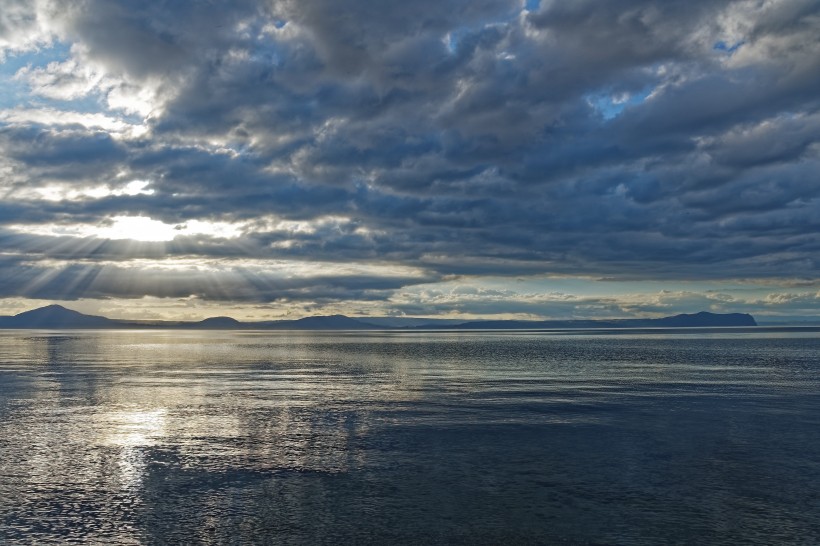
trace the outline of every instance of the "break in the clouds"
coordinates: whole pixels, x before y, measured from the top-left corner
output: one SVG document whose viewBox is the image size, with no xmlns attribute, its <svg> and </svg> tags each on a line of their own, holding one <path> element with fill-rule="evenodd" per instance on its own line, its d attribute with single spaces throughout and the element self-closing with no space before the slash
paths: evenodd
<svg viewBox="0 0 820 546">
<path fill-rule="evenodd" d="M 4 309 L 21 309 L 39 301 L 73 301 L 90 308 L 172 315 L 175 310 L 231 308 L 236 316 L 334 311 L 358 314 L 567 317 L 651 315 L 703 309 L 771 314 L 817 315 L 820 289 L 820 4 L 813 0 L 671 1 L 438 0 L 367 2 L 360 0 L 241 1 L 0 0 L 0 301 Z"/>
</svg>

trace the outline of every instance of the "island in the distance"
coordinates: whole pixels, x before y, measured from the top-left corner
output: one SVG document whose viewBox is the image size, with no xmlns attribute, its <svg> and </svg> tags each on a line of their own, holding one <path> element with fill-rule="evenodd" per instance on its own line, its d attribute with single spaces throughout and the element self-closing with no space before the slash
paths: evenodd
<svg viewBox="0 0 820 546">
<path fill-rule="evenodd" d="M 393 317 L 352 318 L 342 315 L 314 316 L 293 320 L 242 322 L 229 317 L 214 317 L 192 322 L 178 321 L 141 321 L 114 319 L 101 316 L 88 315 L 57 305 L 51 305 L 10 316 L 0 316 L 0 329 L 153 329 L 157 328 L 178 329 L 265 330 L 450 330 L 507 329 L 511 330 L 629 328 L 664 328 L 741 327 L 758 326 L 755 320 L 750 314 L 738 313 L 720 314 L 703 312 L 652 319 L 567 320 L 546 320 L 536 321 L 514 320 L 478 320 L 462 321 L 451 319 L 428 319 Z"/>
</svg>

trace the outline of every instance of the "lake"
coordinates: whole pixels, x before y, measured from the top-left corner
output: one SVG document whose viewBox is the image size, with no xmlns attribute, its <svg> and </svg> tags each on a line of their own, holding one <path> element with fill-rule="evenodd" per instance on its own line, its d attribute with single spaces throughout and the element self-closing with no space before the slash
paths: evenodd
<svg viewBox="0 0 820 546">
<path fill-rule="evenodd" d="M 84 543 L 127 544 L 497 544 L 820 543 L 820 332 L 761 328 L 752 332 L 723 329 L 658 333 L 474 332 L 1 331 L 0 338 L 0 540 L 5 544 Z"/>
</svg>

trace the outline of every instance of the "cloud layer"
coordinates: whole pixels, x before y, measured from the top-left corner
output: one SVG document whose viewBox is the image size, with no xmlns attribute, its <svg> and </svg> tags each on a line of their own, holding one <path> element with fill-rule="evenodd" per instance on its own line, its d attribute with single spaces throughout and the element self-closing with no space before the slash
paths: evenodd
<svg viewBox="0 0 820 546">
<path fill-rule="evenodd" d="M 674 293 L 680 281 L 775 283 L 772 294 L 790 294 L 785 283 L 817 282 L 820 236 L 820 6 L 813 0 L 534 2 L 443 0 L 414 2 L 345 0 L 187 2 L 3 0 L 0 4 L 0 75 L 8 92 L 0 100 L 0 221 L 2 298 L 79 299 L 197 296 L 205 301 L 294 302 L 313 305 L 376 301 L 382 311 L 424 313 L 499 311 L 489 294 L 466 309 L 430 294 L 410 304 L 412 286 L 461 279 L 474 284 L 484 277 L 557 276 L 667 282 Z M 151 219 L 158 228 L 118 239 L 109 228 L 124 218 Z M 567 313 L 546 302 L 535 315 Z"/>
</svg>

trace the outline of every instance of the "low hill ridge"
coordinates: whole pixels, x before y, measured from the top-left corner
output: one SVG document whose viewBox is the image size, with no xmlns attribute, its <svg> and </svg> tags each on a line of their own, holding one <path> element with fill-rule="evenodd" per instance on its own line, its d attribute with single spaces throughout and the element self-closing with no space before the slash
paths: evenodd
<svg viewBox="0 0 820 546">
<path fill-rule="evenodd" d="M 455 328 L 466 329 L 551 329 L 574 328 L 642 328 L 673 327 L 739 327 L 758 326 L 752 315 L 741 313 L 719 314 L 704 311 L 693 314 L 682 314 L 654 319 L 596 319 L 532 321 L 506 320 L 472 321 L 460 324 Z M 447 326 L 435 326 L 436 330 Z"/>
<path fill-rule="evenodd" d="M 413 319 L 405 327 L 394 321 L 391 325 L 370 323 L 367 318 L 354 318 L 343 315 L 311 316 L 298 319 L 252 322 L 242 322 L 227 316 L 210 317 L 197 322 L 133 321 L 111 319 L 101 316 L 87 315 L 55 304 L 9 316 L 0 316 L 0 328 L 13 329 L 102 329 L 143 328 L 204 329 L 318 330 L 419 329 L 548 329 L 581 328 L 732 327 L 757 326 L 756 320 L 750 315 L 742 313 L 719 314 L 707 312 L 684 314 L 655 319 L 566 320 L 523 321 L 517 320 L 488 320 L 455 322 L 432 319 L 427 323 L 420 319 Z"/>
</svg>

